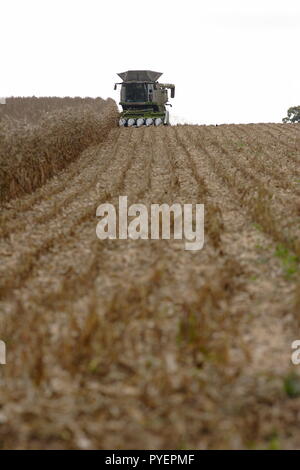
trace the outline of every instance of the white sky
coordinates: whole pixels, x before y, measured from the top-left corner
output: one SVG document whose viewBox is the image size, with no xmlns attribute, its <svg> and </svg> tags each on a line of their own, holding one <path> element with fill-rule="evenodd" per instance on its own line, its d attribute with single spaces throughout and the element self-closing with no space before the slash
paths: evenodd
<svg viewBox="0 0 300 470">
<path fill-rule="evenodd" d="M 113 91 L 113 83 L 120 80 L 115 73 L 131 69 L 150 69 L 164 73 L 160 81 L 176 83 L 176 94 L 171 111 L 174 121 L 196 123 L 280 122 L 288 107 L 300 104 L 300 68 L 299 53 L 300 31 L 300 0 L 292 0 L 176 0 L 0 0 L 0 33 L 1 55 L 0 96 L 91 96 L 112 97 L 118 101 L 118 93 Z"/>
</svg>

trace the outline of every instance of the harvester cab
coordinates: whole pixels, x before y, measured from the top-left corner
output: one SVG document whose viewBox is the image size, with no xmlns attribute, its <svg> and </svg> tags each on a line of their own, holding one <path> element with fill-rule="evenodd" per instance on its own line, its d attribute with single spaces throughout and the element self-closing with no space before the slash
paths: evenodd
<svg viewBox="0 0 300 470">
<path fill-rule="evenodd" d="M 119 126 L 124 127 L 132 127 L 170 125 L 169 114 L 166 106 L 172 106 L 168 101 L 168 89 L 171 89 L 171 98 L 175 97 L 175 85 L 171 84 L 162 84 L 157 81 L 162 74 L 161 73 L 147 70 L 134 70 L 117 74 L 124 81 L 115 84 L 115 91 L 118 85 L 121 85 L 120 99 L 120 103 L 122 110 L 119 121 Z"/>
</svg>

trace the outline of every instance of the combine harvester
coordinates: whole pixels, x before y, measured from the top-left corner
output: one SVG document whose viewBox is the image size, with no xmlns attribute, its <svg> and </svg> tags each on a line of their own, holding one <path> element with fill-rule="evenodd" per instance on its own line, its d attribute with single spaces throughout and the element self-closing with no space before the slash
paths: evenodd
<svg viewBox="0 0 300 470">
<path fill-rule="evenodd" d="M 121 85 L 120 104 L 123 109 L 119 121 L 119 126 L 133 127 L 169 125 L 169 113 L 165 106 L 172 106 L 168 101 L 168 93 L 167 89 L 171 89 L 171 98 L 175 97 L 175 85 L 158 83 L 158 79 L 163 73 L 146 70 L 133 70 L 117 74 L 124 81 L 120 83 L 116 83 L 114 89 L 117 90 L 117 85 Z"/>
</svg>

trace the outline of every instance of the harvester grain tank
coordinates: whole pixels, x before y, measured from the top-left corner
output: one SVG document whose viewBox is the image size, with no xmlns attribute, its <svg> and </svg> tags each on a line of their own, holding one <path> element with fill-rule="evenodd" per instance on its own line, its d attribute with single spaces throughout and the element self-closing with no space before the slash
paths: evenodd
<svg viewBox="0 0 300 470">
<path fill-rule="evenodd" d="M 146 70 L 132 70 L 117 74 L 123 81 L 120 83 L 115 83 L 115 91 L 118 85 L 121 85 L 120 99 L 120 103 L 122 110 L 119 121 L 119 126 L 133 127 L 149 126 L 153 125 L 157 126 L 170 124 L 169 117 L 169 112 L 166 107 L 171 105 L 168 101 L 168 89 L 171 89 L 171 98 L 175 97 L 175 85 L 159 83 L 158 80 L 162 73 Z"/>
</svg>

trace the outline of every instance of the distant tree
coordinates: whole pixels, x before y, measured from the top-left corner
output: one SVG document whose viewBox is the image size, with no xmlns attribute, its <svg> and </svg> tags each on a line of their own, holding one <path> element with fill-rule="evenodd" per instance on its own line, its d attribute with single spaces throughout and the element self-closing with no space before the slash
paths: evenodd
<svg viewBox="0 0 300 470">
<path fill-rule="evenodd" d="M 286 123 L 300 123 L 300 106 L 296 106 L 288 109 L 287 113 L 287 117 L 283 118 L 283 122 Z"/>
</svg>

